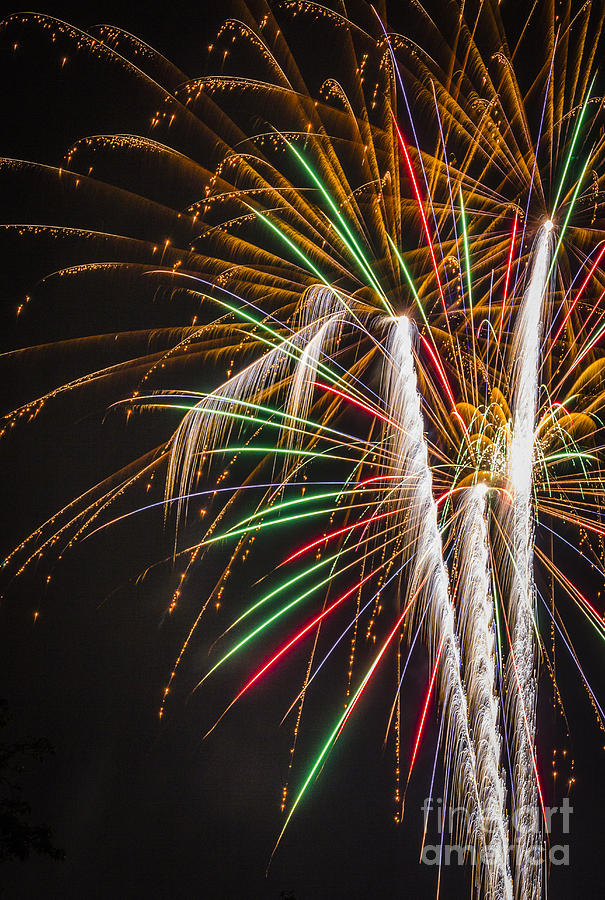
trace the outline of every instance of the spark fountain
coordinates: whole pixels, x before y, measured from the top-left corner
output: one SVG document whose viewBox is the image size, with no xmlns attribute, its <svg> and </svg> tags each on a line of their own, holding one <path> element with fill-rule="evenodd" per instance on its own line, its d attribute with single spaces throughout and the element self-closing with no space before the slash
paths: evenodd
<svg viewBox="0 0 605 900">
<path fill-rule="evenodd" d="M 487 486 L 480 483 L 464 491 L 458 524 L 460 560 L 460 571 L 458 583 L 458 633 L 462 654 L 463 673 L 467 692 L 469 729 L 475 748 L 477 763 L 477 779 L 484 823 L 486 849 L 483 867 L 484 897 L 512 899 L 513 891 L 508 849 L 509 843 L 505 788 L 500 765 L 501 745 L 498 717 L 494 621 L 488 564 L 489 557 L 486 515 Z"/>
<path fill-rule="evenodd" d="M 393 451 L 396 465 L 405 485 L 405 525 L 415 556 L 414 570 L 408 584 L 408 598 L 421 593 L 425 603 L 429 608 L 428 643 L 439 671 L 440 692 L 446 718 L 445 742 L 447 755 L 452 754 L 457 775 L 455 789 L 468 814 L 462 824 L 470 844 L 479 852 L 485 851 L 485 830 L 479 792 L 476 755 L 468 724 L 467 698 L 461 675 L 460 650 L 456 633 L 454 607 L 449 593 L 447 569 L 444 562 L 430 467 L 413 356 L 412 327 L 408 319 L 403 316 L 396 319 L 391 326 L 387 343 L 387 369 L 385 380 L 389 405 L 399 426 L 393 436 Z"/>
<path fill-rule="evenodd" d="M 508 517 L 508 536 L 510 556 L 510 587 L 508 615 L 511 645 L 507 671 L 508 686 L 508 712 L 513 738 L 513 780 L 515 791 L 515 849 L 514 856 L 516 891 L 523 900 L 537 900 L 541 895 L 541 831 L 538 818 L 538 798 L 542 802 L 534 751 L 537 688 L 536 603 L 533 573 L 533 547 L 534 525 L 532 499 L 534 436 L 536 423 L 541 334 L 545 308 L 547 304 L 553 242 L 553 224 L 549 219 L 541 228 L 536 239 L 529 277 L 516 323 L 512 346 L 515 369 L 514 374 L 513 429 L 508 461 L 508 472 L 513 500 Z"/>
</svg>

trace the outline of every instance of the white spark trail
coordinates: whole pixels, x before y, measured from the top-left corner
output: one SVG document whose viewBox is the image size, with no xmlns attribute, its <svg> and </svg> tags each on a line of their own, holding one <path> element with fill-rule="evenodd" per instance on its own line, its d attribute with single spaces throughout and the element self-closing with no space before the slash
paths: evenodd
<svg viewBox="0 0 605 900">
<path fill-rule="evenodd" d="M 468 837 L 467 843 L 478 853 L 484 851 L 484 830 L 478 784 L 475 751 L 468 727 L 467 699 L 462 681 L 460 651 L 456 634 L 454 609 L 448 589 L 448 574 L 443 560 L 442 545 L 433 491 L 412 347 L 412 327 L 407 317 L 400 317 L 390 322 L 384 375 L 390 413 L 400 427 L 390 435 L 393 450 L 397 452 L 397 463 L 405 486 L 402 490 L 403 508 L 402 525 L 406 530 L 415 557 L 413 574 L 407 587 L 409 597 L 422 587 L 423 602 L 429 605 L 429 645 L 433 653 L 441 646 L 439 669 L 440 694 L 446 717 L 446 752 L 452 763 L 452 771 L 456 773 L 455 789 L 458 806 L 464 809 L 465 814 L 461 823 Z"/>
<path fill-rule="evenodd" d="M 296 364 L 290 385 L 285 407 L 286 413 L 306 419 L 309 414 L 319 367 L 323 357 L 329 349 L 337 345 L 346 316 L 335 294 L 327 288 L 315 287 L 307 291 L 298 313 L 298 333 L 305 334 L 307 342 Z M 286 446 L 301 448 L 304 438 L 301 433 L 288 430 L 285 437 Z M 292 465 L 291 461 L 285 463 L 285 470 Z M 314 334 L 310 329 L 319 328 Z"/>
<path fill-rule="evenodd" d="M 463 671 L 468 703 L 469 729 L 475 747 L 479 793 L 485 830 L 485 852 L 481 866 L 484 888 L 482 896 L 495 900 L 512 900 L 513 888 L 509 860 L 509 843 L 505 788 L 500 763 L 502 745 L 498 721 L 498 699 L 496 693 L 496 670 L 494 620 L 488 567 L 489 559 L 486 507 L 487 487 L 481 483 L 464 492 L 457 525 L 460 562 L 458 585 L 458 631 L 462 653 Z"/>
<path fill-rule="evenodd" d="M 538 817 L 538 787 L 534 751 L 537 686 L 537 645 L 535 633 L 536 596 L 533 575 L 533 548 L 534 528 L 532 502 L 532 479 L 534 444 L 538 396 L 538 376 L 543 313 L 547 303 L 548 281 L 553 246 L 552 223 L 547 221 L 540 230 L 535 244 L 530 275 L 518 315 L 512 347 L 515 364 L 514 377 L 513 430 L 508 459 L 508 473 L 513 499 L 508 525 L 511 553 L 509 608 L 509 626 L 512 646 L 507 667 L 508 691 L 508 711 L 513 739 L 513 783 L 516 804 L 515 825 L 515 878 L 516 896 L 525 900 L 539 900 L 542 892 L 541 848 L 541 830 Z"/>
<path fill-rule="evenodd" d="M 313 382 L 324 353 L 324 345 L 330 340 L 336 340 L 345 317 L 338 296 L 322 286 L 313 286 L 305 292 L 301 301 L 297 329 L 287 339 L 271 348 L 263 356 L 247 365 L 193 407 L 183 418 L 173 437 L 166 483 L 166 500 L 178 496 L 176 515 L 177 523 L 185 517 L 189 500 L 206 448 L 218 446 L 227 439 L 235 428 L 241 429 L 241 422 L 230 417 L 212 415 L 217 411 L 225 411 L 225 401 L 232 400 L 235 410 L 239 401 L 263 401 L 280 382 L 290 378 L 291 386 L 285 409 L 291 415 L 308 410 L 314 389 Z"/>
</svg>

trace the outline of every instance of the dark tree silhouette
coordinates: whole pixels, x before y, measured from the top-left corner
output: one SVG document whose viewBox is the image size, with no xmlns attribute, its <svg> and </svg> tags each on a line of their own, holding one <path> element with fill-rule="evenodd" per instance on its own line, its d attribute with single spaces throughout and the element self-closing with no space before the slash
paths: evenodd
<svg viewBox="0 0 605 900">
<path fill-rule="evenodd" d="M 55 859 L 64 859 L 64 851 L 55 847 L 52 841 L 51 829 L 46 825 L 35 825 L 30 822 L 31 808 L 22 795 L 21 778 L 30 761 L 42 762 L 53 753 L 53 748 L 44 738 L 31 741 L 6 742 L 0 739 L 0 861 L 27 859 L 31 853 L 45 854 Z M 0 700 L 0 731 L 4 734 L 10 718 L 6 700 Z"/>
</svg>

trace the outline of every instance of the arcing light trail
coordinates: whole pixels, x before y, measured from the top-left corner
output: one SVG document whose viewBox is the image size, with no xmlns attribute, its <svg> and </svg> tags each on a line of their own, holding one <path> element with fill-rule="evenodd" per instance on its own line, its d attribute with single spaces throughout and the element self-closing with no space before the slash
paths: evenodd
<svg viewBox="0 0 605 900">
<path fill-rule="evenodd" d="M 2 362 L 24 367 L 39 354 L 94 348 L 100 363 L 62 385 L 59 378 L 3 417 L 3 434 L 18 435 L 61 404 L 106 396 L 107 428 L 138 428 L 152 420 L 163 433 L 148 451 L 61 508 L 13 549 L 4 570 L 27 578 L 56 555 L 67 566 L 67 551 L 114 526 L 160 519 L 173 538 L 172 554 L 145 562 L 145 580 L 171 562 L 178 571 L 167 614 L 181 622 L 185 637 L 164 686 L 160 714 L 186 681 L 184 666 L 201 627 L 217 616 L 210 660 L 196 679 L 201 706 L 217 672 L 230 678 L 232 663 L 254 659 L 228 707 L 257 702 L 255 685 L 290 676 L 303 653 L 308 660 L 284 719 L 293 729 L 277 844 L 285 838 L 310 791 L 344 729 L 362 728 L 355 710 L 378 669 L 395 677 L 384 743 L 394 760 L 394 821 L 401 822 L 406 789 L 424 746 L 433 696 L 439 703 L 442 770 L 434 763 L 430 792 L 442 777 L 444 804 L 464 808 L 463 837 L 476 853 L 472 882 L 475 895 L 492 900 L 542 900 L 542 835 L 533 827 L 549 786 L 539 783 L 535 742 L 540 648 L 545 658 L 565 747 L 569 736 L 555 653 L 560 641 L 571 654 L 600 729 L 603 711 L 562 617 L 566 593 L 600 642 L 605 631 L 594 584 L 604 571 L 605 329 L 605 139 L 596 70 L 603 35 L 589 8 L 536 3 L 522 22 L 502 3 L 405 4 L 405 34 L 399 34 L 374 10 L 358 21 L 310 0 L 256 1 L 236 19 L 227 19 L 209 50 L 208 75 L 193 79 L 133 37 L 106 25 L 87 33 L 40 14 L 11 15 L 2 28 L 8 47 L 25 48 L 31 28 L 49 37 L 49 48 L 70 42 L 83 65 L 131 79 L 150 133 L 95 134 L 73 144 L 57 168 L 4 159 L 1 169 L 48 203 L 48 222 L 70 206 L 86 226 L 7 224 L 1 232 L 26 243 L 28 258 L 44 260 L 56 241 L 58 264 L 19 304 L 19 329 L 62 289 L 77 317 L 89 287 L 129 301 L 135 283 L 167 324 L 154 328 L 144 308 L 139 329 L 117 335 L 103 322 L 72 325 L 91 337 L 7 352 Z M 418 731 L 406 734 L 401 685 L 417 643 L 423 642 L 429 663 Z M 304 721 L 335 700 L 339 685 L 317 688 L 345 656 L 334 724 L 298 775 Z M 294 28 L 338 49 L 327 62 L 293 55 L 288 38 Z M 537 610 L 536 569 L 548 580 L 549 649 Z M 552 555 L 552 541 L 574 550 L 574 572 Z M 128 190 L 110 174 L 124 162 L 133 180 Z M 518 35 L 508 57 L 506 33 Z M 554 36 L 539 49 L 535 34 Z"/>
</svg>

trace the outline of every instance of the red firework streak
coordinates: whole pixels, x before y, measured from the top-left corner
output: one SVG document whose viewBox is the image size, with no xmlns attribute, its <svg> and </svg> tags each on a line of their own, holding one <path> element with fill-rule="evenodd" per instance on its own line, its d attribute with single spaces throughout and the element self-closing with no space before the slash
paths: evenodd
<svg viewBox="0 0 605 900">
<path fill-rule="evenodd" d="M 602 248 L 585 279 L 576 296 L 569 308 L 555 336 L 551 342 L 555 344 L 562 331 L 572 312 L 579 300 L 588 283 L 595 271 L 601 259 L 605 253 L 605 242 Z"/>
<path fill-rule="evenodd" d="M 394 126 L 396 130 L 401 148 L 404 156 L 421 217 L 436 278 L 444 313 L 447 321 L 447 309 L 443 289 L 439 275 L 437 263 L 433 247 L 432 240 L 419 189 L 407 147 L 394 115 L 393 117 Z"/>
<path fill-rule="evenodd" d="M 504 314 L 511 272 L 518 221 L 518 214 L 515 212 L 510 248 L 508 257 L 507 268 L 504 287 L 502 308 L 498 336 L 498 345 L 500 342 L 504 320 Z"/>
</svg>

